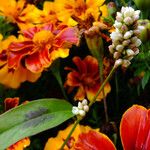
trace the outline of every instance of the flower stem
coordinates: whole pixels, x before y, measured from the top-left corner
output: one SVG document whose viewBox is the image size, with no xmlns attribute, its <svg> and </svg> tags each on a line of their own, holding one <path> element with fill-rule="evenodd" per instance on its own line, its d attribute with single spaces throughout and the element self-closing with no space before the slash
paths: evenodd
<svg viewBox="0 0 150 150">
<path fill-rule="evenodd" d="M 109 80 L 114 72 L 116 68 L 117 67 L 113 67 L 109 74 L 100 87 L 98 91 L 92 100 L 89 105 L 90 106 L 94 103 L 95 103 L 96 100 L 98 96 L 103 89 L 106 84 Z"/>
<path fill-rule="evenodd" d="M 109 74 L 100 87 L 98 91 L 90 103 L 89 104 L 89 108 L 94 102 L 95 104 L 96 99 L 100 93 L 103 89 L 106 84 L 109 80 L 114 72 L 116 68 L 114 67 L 113 67 Z M 64 142 L 60 149 L 61 150 L 63 150 L 65 145 L 66 145 L 69 139 L 74 131 L 76 127 L 79 123 L 84 117 L 82 118 L 78 118 L 72 128 L 70 132 Z"/>
<path fill-rule="evenodd" d="M 76 127 L 82 119 L 83 118 L 78 118 L 72 128 L 70 132 L 64 142 L 60 149 L 61 150 L 63 150 L 69 139 L 74 131 Z"/>
</svg>

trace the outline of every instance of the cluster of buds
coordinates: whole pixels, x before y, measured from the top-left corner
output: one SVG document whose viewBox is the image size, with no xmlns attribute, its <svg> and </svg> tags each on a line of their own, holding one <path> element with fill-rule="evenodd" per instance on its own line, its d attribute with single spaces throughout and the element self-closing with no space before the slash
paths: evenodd
<svg viewBox="0 0 150 150">
<path fill-rule="evenodd" d="M 88 103 L 86 99 L 85 98 L 82 102 L 78 102 L 78 107 L 74 106 L 73 105 L 72 112 L 74 115 L 81 115 L 79 116 L 84 117 L 89 110 L 89 108 Z"/>
<path fill-rule="evenodd" d="M 136 11 L 131 7 L 122 7 L 121 12 L 117 12 L 115 23 L 114 22 L 115 31 L 111 33 L 112 45 L 109 46 L 109 50 L 111 54 L 112 53 L 115 60 L 115 67 L 117 67 L 120 65 L 124 66 L 122 67 L 127 67 L 129 66 L 131 62 L 130 61 L 133 57 L 139 53 L 139 49 L 138 48 L 141 44 L 142 43 L 140 39 L 138 37 L 140 33 L 141 29 L 137 22 L 139 18 L 140 10 L 136 10 Z"/>
</svg>

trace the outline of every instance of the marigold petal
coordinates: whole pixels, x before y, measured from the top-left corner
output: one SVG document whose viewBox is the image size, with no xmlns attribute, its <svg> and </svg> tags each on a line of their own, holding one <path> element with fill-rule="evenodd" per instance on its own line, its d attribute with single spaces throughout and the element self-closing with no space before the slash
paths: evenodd
<svg viewBox="0 0 150 150">
<path fill-rule="evenodd" d="M 120 126 L 120 133 L 124 150 L 134 150 L 132 149 L 144 150 L 142 149 L 148 150 L 150 146 L 150 110 L 147 110 L 145 107 L 137 105 L 134 105 L 130 108 L 123 114 Z"/>
<path fill-rule="evenodd" d="M 78 32 L 76 28 L 73 28 L 70 27 L 66 28 L 61 31 L 60 32 L 56 37 L 55 40 L 55 45 L 59 47 L 68 48 L 72 46 L 72 44 L 73 44 L 77 45 L 79 41 L 78 36 Z"/>
<path fill-rule="evenodd" d="M 5 107 L 5 111 L 6 111 L 19 105 L 19 98 L 17 97 L 13 98 L 6 98 L 4 101 Z"/>
<path fill-rule="evenodd" d="M 83 133 L 79 135 L 79 137 L 78 141 L 75 145 L 75 146 L 74 150 L 116 150 L 115 146 L 114 145 L 110 139 L 105 135 L 101 133 L 96 132 L 91 130 L 92 131 L 90 131 L 87 133 Z"/>
</svg>

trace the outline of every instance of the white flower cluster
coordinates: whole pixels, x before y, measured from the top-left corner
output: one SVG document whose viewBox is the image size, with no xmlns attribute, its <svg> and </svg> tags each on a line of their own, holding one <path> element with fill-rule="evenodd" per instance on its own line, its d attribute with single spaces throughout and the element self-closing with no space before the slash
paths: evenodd
<svg viewBox="0 0 150 150">
<path fill-rule="evenodd" d="M 89 111 L 89 108 L 88 103 L 86 99 L 85 98 L 82 102 L 78 102 L 78 107 L 74 106 L 73 105 L 72 112 L 73 114 L 82 116 L 83 117 L 87 114 L 85 113 Z"/>
<path fill-rule="evenodd" d="M 111 54 L 112 53 L 115 60 L 115 67 L 117 67 L 120 65 L 127 67 L 129 66 L 131 62 L 130 61 L 133 57 L 139 53 L 139 49 L 137 48 L 141 45 L 141 41 L 138 37 L 138 34 L 139 36 L 141 29 L 139 25 L 138 27 L 137 21 L 139 18 L 140 10 L 136 10 L 136 11 L 131 7 L 122 7 L 121 12 L 117 12 L 117 14 L 116 19 L 114 24 L 115 30 L 116 31 L 112 32 L 110 36 L 112 40 L 112 45 L 109 46 L 109 50 Z"/>
</svg>

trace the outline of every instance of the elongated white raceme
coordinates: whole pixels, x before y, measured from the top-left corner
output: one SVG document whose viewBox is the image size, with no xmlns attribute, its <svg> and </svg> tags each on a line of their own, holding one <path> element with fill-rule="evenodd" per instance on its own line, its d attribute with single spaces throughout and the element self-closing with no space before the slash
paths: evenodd
<svg viewBox="0 0 150 150">
<path fill-rule="evenodd" d="M 141 27 L 137 25 L 138 18 L 139 20 L 140 11 L 138 10 L 135 11 L 132 7 L 122 7 L 121 12 L 117 12 L 115 23 L 114 22 L 115 31 L 110 34 L 110 36 L 112 40 L 112 45 L 109 46 L 109 50 L 111 54 L 112 53 L 115 60 L 115 67 L 117 67 L 120 65 L 122 65 L 123 67 L 127 67 L 132 63 L 130 62 L 134 57 L 134 56 L 138 54 L 139 53 L 139 49 L 138 48 L 141 44 L 142 43 L 140 39 L 138 37 L 141 30 Z"/>
</svg>

